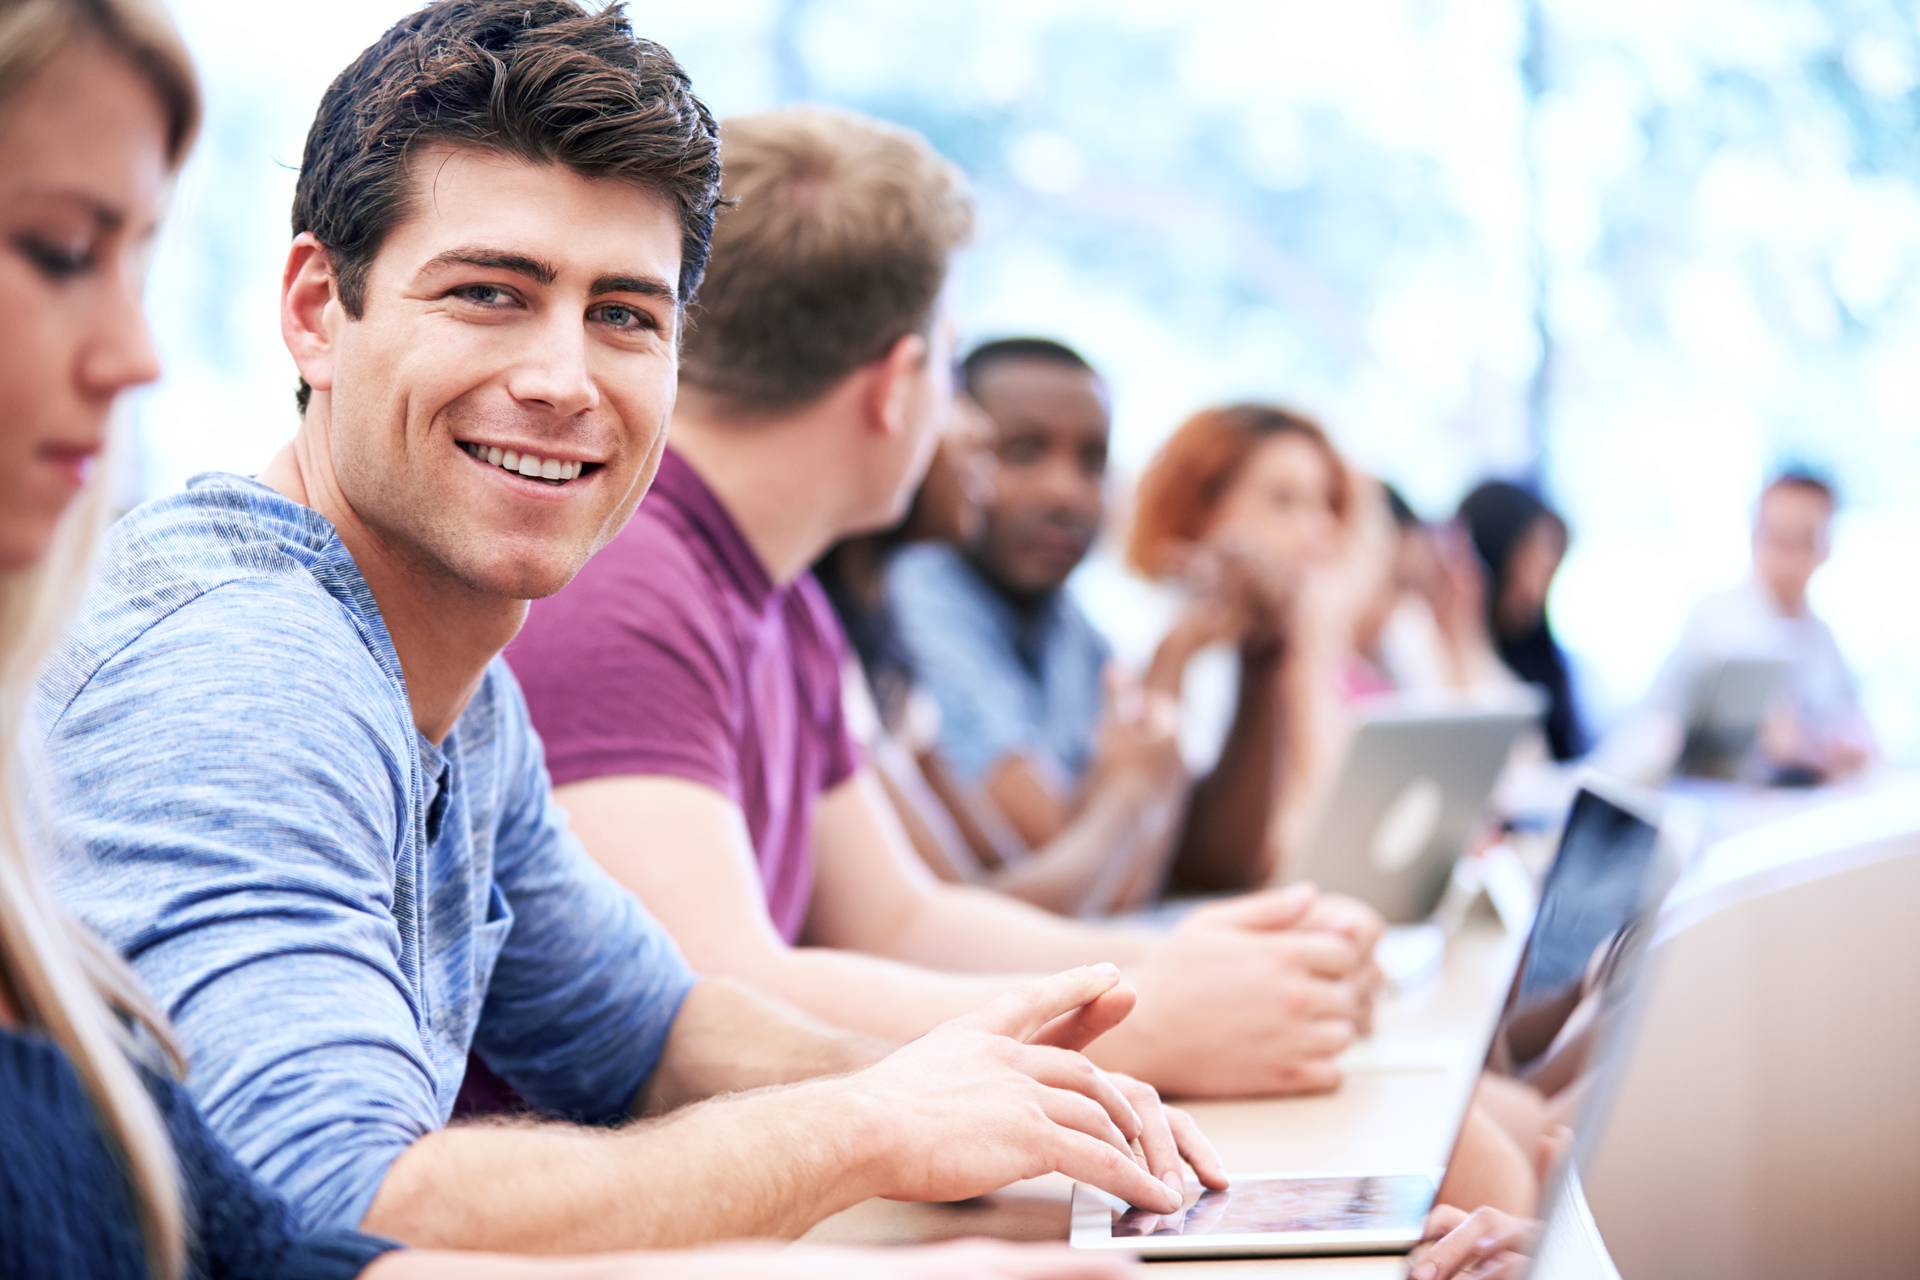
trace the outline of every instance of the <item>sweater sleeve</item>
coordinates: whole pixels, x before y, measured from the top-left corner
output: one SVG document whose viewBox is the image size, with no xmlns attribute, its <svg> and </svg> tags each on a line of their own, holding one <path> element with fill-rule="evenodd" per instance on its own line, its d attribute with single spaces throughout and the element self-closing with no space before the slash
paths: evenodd
<svg viewBox="0 0 1920 1280">
<path fill-rule="evenodd" d="M 423 974 L 434 961 L 425 921 L 431 871 L 407 838 L 414 730 L 397 716 L 382 674 L 328 600 L 315 603 L 274 581 L 230 583 L 172 611 L 99 668 L 48 729 L 47 765 L 63 788 L 52 804 L 62 902 L 127 959 L 170 1022 L 191 1066 L 189 1084 L 207 1122 L 239 1159 L 289 1202 L 303 1224 L 349 1226 L 361 1221 L 394 1159 L 445 1121 Z"/>
<path fill-rule="evenodd" d="M 357 1276 L 381 1255 L 401 1246 L 394 1242 L 339 1228 L 303 1234 L 286 1203 L 255 1179 L 210 1130 L 186 1090 L 170 1082 L 155 1086 L 156 1097 L 172 1138 L 188 1203 L 194 1206 L 191 1226 L 195 1265 L 188 1272 L 212 1280 L 343 1280 Z"/>
</svg>

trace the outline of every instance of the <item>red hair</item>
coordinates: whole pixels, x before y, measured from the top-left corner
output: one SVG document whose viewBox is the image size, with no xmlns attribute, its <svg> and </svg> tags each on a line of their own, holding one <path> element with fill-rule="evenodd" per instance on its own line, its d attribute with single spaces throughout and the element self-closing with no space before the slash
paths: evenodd
<svg viewBox="0 0 1920 1280">
<path fill-rule="evenodd" d="M 1352 476 L 1324 430 L 1315 420 L 1282 407 L 1260 404 L 1239 404 L 1202 410 L 1181 423 L 1148 466 L 1139 483 L 1126 559 L 1136 571 L 1156 579 L 1174 571 L 1180 552 L 1202 538 L 1222 498 L 1260 446 L 1272 440 L 1291 437 L 1305 441 L 1322 453 L 1333 479 L 1331 500 L 1336 521 L 1345 528 L 1354 506 Z"/>
</svg>

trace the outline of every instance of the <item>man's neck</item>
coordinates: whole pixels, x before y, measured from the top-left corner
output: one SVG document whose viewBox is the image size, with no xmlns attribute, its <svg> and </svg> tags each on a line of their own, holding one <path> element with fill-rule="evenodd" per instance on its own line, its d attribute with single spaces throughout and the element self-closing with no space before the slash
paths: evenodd
<svg viewBox="0 0 1920 1280">
<path fill-rule="evenodd" d="M 800 418 L 749 422 L 731 420 L 683 388 L 672 420 L 671 446 L 696 472 L 721 503 L 772 580 L 783 586 L 797 579 L 849 530 L 841 528 L 839 489 L 846 482 L 836 466 L 824 465 L 820 451 L 807 447 L 809 422 Z"/>
<path fill-rule="evenodd" d="M 1806 616 L 1809 612 L 1808 598 L 1805 590 L 1790 596 L 1784 596 L 1764 580 L 1760 580 L 1757 584 L 1763 596 L 1781 617 L 1798 618 Z"/>
<path fill-rule="evenodd" d="M 1007 603 L 1020 618 L 1031 619 L 1050 609 L 1064 587 L 1045 588 L 1037 591 L 1017 588 L 1008 583 L 994 568 L 978 547 L 960 547 L 962 556 L 982 582 Z"/>
<path fill-rule="evenodd" d="M 436 746 L 444 740 L 476 691 L 488 664 L 518 632 L 526 614 L 527 602 L 485 597 L 416 565 L 395 551 L 353 511 L 338 488 L 313 431 L 306 424 L 261 474 L 260 480 L 292 500 L 313 509 L 330 520 L 372 593 L 398 657 L 417 730 Z"/>
</svg>

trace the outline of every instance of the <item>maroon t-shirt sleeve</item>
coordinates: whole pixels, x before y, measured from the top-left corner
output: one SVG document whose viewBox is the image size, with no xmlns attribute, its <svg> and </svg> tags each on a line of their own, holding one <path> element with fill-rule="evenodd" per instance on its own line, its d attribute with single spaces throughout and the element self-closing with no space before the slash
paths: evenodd
<svg viewBox="0 0 1920 1280">
<path fill-rule="evenodd" d="M 730 655 L 735 651 L 721 609 L 687 550 L 671 537 L 656 535 L 616 556 L 602 553 L 563 592 L 533 604 L 527 623 L 505 654 L 524 691 L 555 784 L 626 775 L 669 776 L 711 787 L 738 804 L 743 803 L 736 723 L 739 703 Z"/>
</svg>

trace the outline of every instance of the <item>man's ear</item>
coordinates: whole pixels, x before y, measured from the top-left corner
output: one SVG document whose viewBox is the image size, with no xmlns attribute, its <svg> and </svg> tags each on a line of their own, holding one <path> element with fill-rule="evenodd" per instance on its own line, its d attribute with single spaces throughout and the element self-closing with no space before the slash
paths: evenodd
<svg viewBox="0 0 1920 1280">
<path fill-rule="evenodd" d="M 291 246 L 283 275 L 280 317 L 283 339 L 304 381 L 315 390 L 330 390 L 334 355 L 334 335 L 344 314 L 340 307 L 332 263 L 326 248 L 310 233 L 300 233 Z"/>
<path fill-rule="evenodd" d="M 929 349 L 928 341 L 923 335 L 909 334 L 898 339 L 874 365 L 868 393 L 869 418 L 873 427 L 889 437 L 906 431 L 913 420 L 913 401 L 925 372 Z"/>
</svg>

